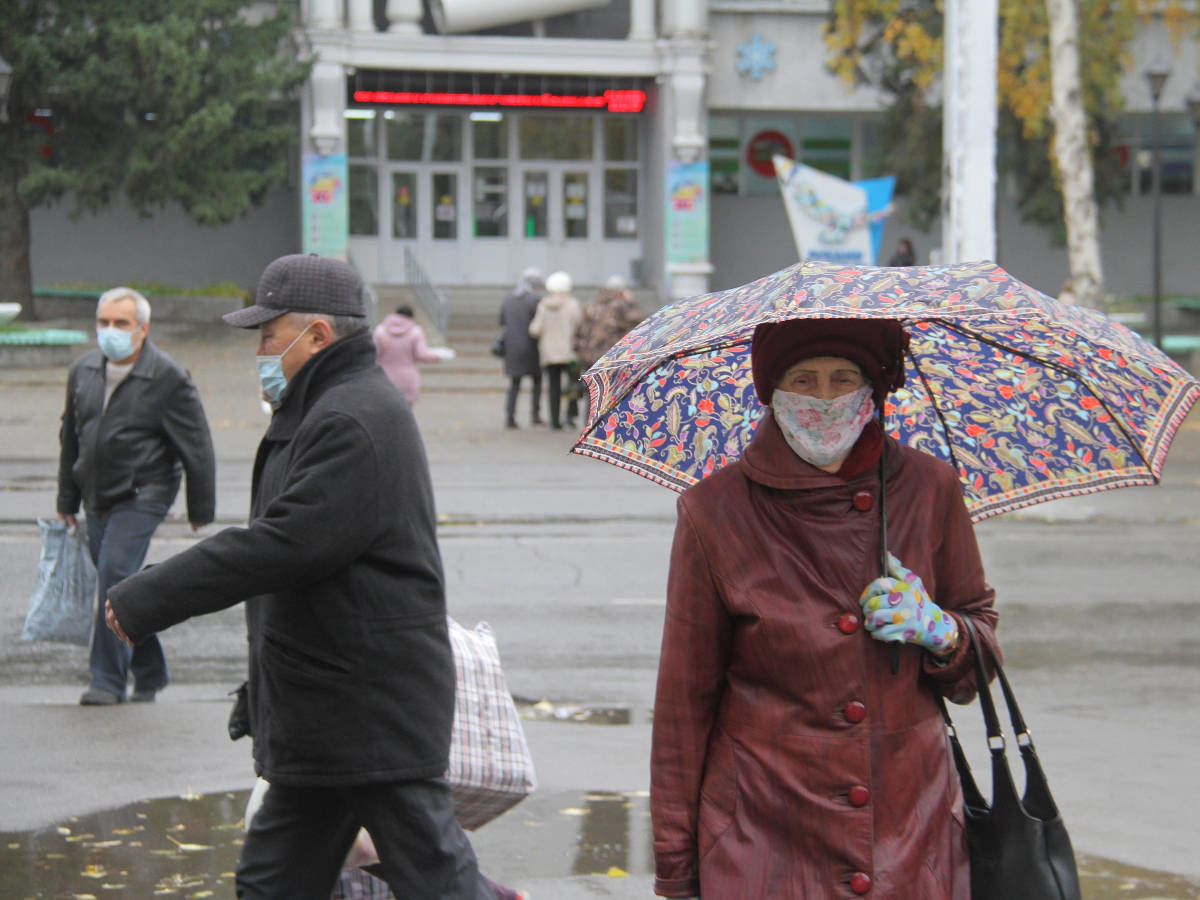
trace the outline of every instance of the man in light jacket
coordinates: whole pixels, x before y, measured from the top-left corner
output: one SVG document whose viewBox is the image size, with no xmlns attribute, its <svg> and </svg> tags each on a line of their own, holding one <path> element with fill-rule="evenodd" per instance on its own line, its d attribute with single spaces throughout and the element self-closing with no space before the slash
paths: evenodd
<svg viewBox="0 0 1200 900">
<path fill-rule="evenodd" d="M 165 562 L 128 579 L 109 592 L 109 627 L 136 643 L 182 620 L 245 602 L 249 645 L 248 717 L 257 773 L 272 785 L 249 828 L 237 869 L 238 898 L 328 898 L 360 825 L 367 829 L 379 853 L 383 876 L 397 897 L 448 900 L 492 900 L 494 895 L 479 875 L 473 850 L 456 820 L 446 779 L 455 689 L 433 498 L 424 449 L 411 410 L 378 365 L 361 298 L 362 283 L 350 265 L 316 256 L 293 255 L 274 260 L 262 274 L 254 306 L 225 315 L 227 323 L 261 330 L 257 362 L 263 393 L 275 410 L 254 462 L 250 521 L 246 528 L 229 528 Z"/>
<path fill-rule="evenodd" d="M 215 511 L 215 458 L 209 429 L 197 389 L 185 369 L 149 341 L 151 307 L 145 296 L 129 287 L 116 287 L 100 295 L 96 313 L 98 350 L 89 351 L 71 364 L 60 436 L 57 506 L 58 518 L 74 529 L 81 504 L 85 512 L 89 550 L 98 572 L 98 600 L 90 650 L 90 685 L 79 700 L 84 706 L 110 706 L 126 701 L 128 676 L 133 675 L 133 702 L 151 702 L 170 679 L 160 641 L 153 637 L 131 650 L 111 633 L 104 623 L 104 599 L 109 588 L 142 567 L 153 535 L 174 501 L 185 471 L 187 480 L 187 514 L 194 531 L 214 520 Z"/>
</svg>

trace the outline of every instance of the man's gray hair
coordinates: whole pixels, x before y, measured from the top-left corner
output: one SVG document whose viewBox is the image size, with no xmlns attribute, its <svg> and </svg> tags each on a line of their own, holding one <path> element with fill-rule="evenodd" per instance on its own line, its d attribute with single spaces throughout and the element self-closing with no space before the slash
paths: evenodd
<svg viewBox="0 0 1200 900">
<path fill-rule="evenodd" d="M 318 313 L 291 312 L 298 320 L 307 324 L 319 320 L 323 320 L 330 324 L 335 339 L 341 339 L 354 335 L 367 328 L 367 322 L 364 316 L 330 315 Z"/>
<path fill-rule="evenodd" d="M 101 307 L 107 303 L 127 298 L 133 299 L 135 304 L 135 314 L 138 325 L 145 325 L 149 323 L 151 318 L 151 306 L 146 297 L 134 289 L 124 286 L 118 286 L 104 292 L 99 297 L 96 310 L 98 316 Z"/>
</svg>

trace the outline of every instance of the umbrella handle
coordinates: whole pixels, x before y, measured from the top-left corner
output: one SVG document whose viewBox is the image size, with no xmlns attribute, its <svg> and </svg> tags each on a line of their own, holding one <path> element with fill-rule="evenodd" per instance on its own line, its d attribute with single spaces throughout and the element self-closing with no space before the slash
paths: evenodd
<svg viewBox="0 0 1200 900">
<path fill-rule="evenodd" d="M 887 527 L 886 498 L 886 432 L 884 428 L 884 414 L 882 409 L 879 409 L 879 420 L 882 436 L 879 463 L 879 482 L 880 486 L 879 507 L 879 513 L 881 548 L 881 570 L 883 578 L 888 576 L 888 550 Z M 890 664 L 891 674 L 896 675 L 899 671 L 899 644 L 891 644 Z"/>
</svg>

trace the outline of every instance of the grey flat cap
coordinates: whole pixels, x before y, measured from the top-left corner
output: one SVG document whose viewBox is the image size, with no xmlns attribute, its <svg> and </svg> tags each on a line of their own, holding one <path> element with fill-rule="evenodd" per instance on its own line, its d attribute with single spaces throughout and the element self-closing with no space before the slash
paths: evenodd
<svg viewBox="0 0 1200 900">
<path fill-rule="evenodd" d="M 325 315 L 365 317 L 366 313 L 362 297 L 363 283 L 353 267 L 343 261 L 314 255 L 295 254 L 280 257 L 269 264 L 260 278 L 253 305 L 225 314 L 224 321 L 237 327 L 254 328 L 290 312 L 316 313 Z"/>
</svg>

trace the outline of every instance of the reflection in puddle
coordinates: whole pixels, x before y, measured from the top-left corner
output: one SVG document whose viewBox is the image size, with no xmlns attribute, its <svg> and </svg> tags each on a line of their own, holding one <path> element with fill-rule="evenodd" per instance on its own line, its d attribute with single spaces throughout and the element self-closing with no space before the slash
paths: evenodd
<svg viewBox="0 0 1200 900">
<path fill-rule="evenodd" d="M 249 791 L 157 799 L 71 819 L 58 826 L 25 833 L 0 834 L 0 896 L 6 900 L 100 900 L 104 898 L 227 898 L 234 894 L 234 870 L 242 842 L 242 815 Z M 499 870 L 487 873 L 511 884 L 523 878 L 549 878 L 590 875 L 652 874 L 647 793 L 594 793 L 582 795 L 534 795 L 489 829 L 497 829 L 488 837 L 479 832 L 480 844 L 506 843 L 516 853 L 493 859 Z M 1081 855 L 1079 859 L 1083 900 L 1200 900 L 1200 882 Z M 548 846 L 559 833 L 567 839 L 553 850 Z M 547 853 L 527 852 L 537 844 Z"/>
</svg>

